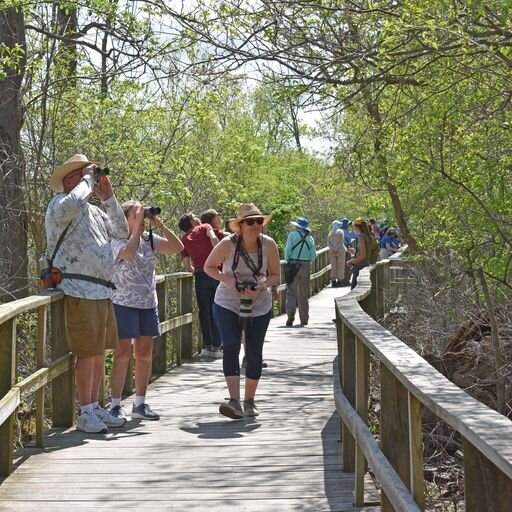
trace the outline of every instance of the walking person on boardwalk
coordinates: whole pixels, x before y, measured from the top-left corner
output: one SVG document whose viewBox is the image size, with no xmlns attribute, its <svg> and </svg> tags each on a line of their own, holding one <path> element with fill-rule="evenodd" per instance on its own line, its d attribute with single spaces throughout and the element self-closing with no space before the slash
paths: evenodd
<svg viewBox="0 0 512 512">
<path fill-rule="evenodd" d="M 294 322 L 297 307 L 299 311 L 300 326 L 307 326 L 309 319 L 309 306 L 310 264 L 316 259 L 316 252 L 315 243 L 310 231 L 308 220 L 302 217 L 289 223 L 296 228 L 288 236 L 284 253 L 284 258 L 287 263 L 295 263 L 299 267 L 298 271 L 290 284 L 287 284 L 286 301 L 285 309 L 288 318 L 286 322 L 286 326 L 292 326 Z"/>
<path fill-rule="evenodd" d="M 197 216 L 190 212 L 181 217 L 179 221 L 179 228 L 186 233 L 181 238 L 184 248 L 181 254 L 186 270 L 194 273 L 195 290 L 199 314 L 200 325 L 204 348 L 202 355 L 217 358 L 222 358 L 221 341 L 219 332 L 213 316 L 213 304 L 218 282 L 205 273 L 203 266 L 212 249 L 220 242 L 211 224 L 203 224 Z"/>
<path fill-rule="evenodd" d="M 134 340 L 135 366 L 135 398 L 131 414 L 131 419 L 159 420 L 159 416 L 146 402 L 145 398 L 151 370 L 153 345 L 153 337 L 160 335 L 160 331 L 157 304 L 155 264 L 154 260 L 155 254 L 171 254 L 183 251 L 183 245 L 176 235 L 164 225 L 152 208 L 144 208 L 139 202 L 131 200 L 121 204 L 128 223 L 128 238 L 113 240 L 112 248 L 115 261 L 113 279 L 116 289 L 113 293 L 113 300 L 119 335 L 119 347 L 115 350 L 111 378 L 111 390 L 112 398 L 109 414 L 115 417 L 125 417 L 121 404 L 122 392 L 132 351 L 132 340 Z M 145 218 L 165 236 L 154 235 L 152 230 L 145 232 Z"/>
<path fill-rule="evenodd" d="M 354 232 L 356 233 L 357 237 L 353 242 L 354 247 L 349 249 L 353 255 L 351 259 L 347 261 L 346 265 L 352 270 L 351 289 L 354 289 L 357 285 L 357 280 L 361 269 L 369 265 L 370 253 L 370 227 L 367 221 L 360 217 L 353 221 Z"/>
<path fill-rule="evenodd" d="M 233 419 L 239 419 L 244 416 L 258 416 L 259 412 L 254 401 L 257 388 L 262 371 L 263 345 L 267 329 L 271 318 L 272 296 L 271 287 L 280 283 L 280 265 L 279 252 L 275 241 L 263 233 L 263 227 L 271 220 L 271 215 L 265 215 L 253 204 L 241 204 L 234 219 L 228 221 L 228 229 L 234 233 L 223 239 L 213 250 L 205 263 L 204 270 L 211 278 L 221 281 L 215 294 L 214 315 L 220 331 L 223 344 L 223 370 L 229 393 L 229 402 L 220 404 L 219 413 Z M 246 359 L 246 372 L 243 409 L 240 400 L 240 370 L 239 357 L 243 330 L 245 335 Z"/>
<path fill-rule="evenodd" d="M 112 418 L 98 403 L 104 369 L 105 349 L 115 349 L 118 345 L 118 333 L 112 301 L 112 278 L 114 262 L 110 241 L 115 238 L 125 238 L 128 233 L 128 225 L 124 214 L 114 194 L 106 169 L 102 169 L 98 163 L 91 161 L 83 154 L 75 154 L 54 170 L 49 182 L 50 186 L 57 194 L 49 203 L 45 218 L 48 248 L 53 265 L 61 271 L 63 280 L 57 287 L 64 292 L 64 304 L 66 337 L 70 350 L 76 358 L 75 367 L 76 384 L 80 406 L 80 412 L 77 422 L 77 429 L 89 433 L 106 433 L 109 427 L 120 427 L 126 422 L 126 418 Z M 88 202 L 93 194 L 100 199 L 105 211 Z"/>
<path fill-rule="evenodd" d="M 342 224 L 339 220 L 332 221 L 332 229 L 328 236 L 327 242 L 329 250 L 329 256 L 331 267 L 331 283 L 332 287 L 340 287 L 344 278 L 345 270 L 346 269 L 345 264 L 346 248 L 344 242 L 345 234 L 342 228 Z"/>
</svg>

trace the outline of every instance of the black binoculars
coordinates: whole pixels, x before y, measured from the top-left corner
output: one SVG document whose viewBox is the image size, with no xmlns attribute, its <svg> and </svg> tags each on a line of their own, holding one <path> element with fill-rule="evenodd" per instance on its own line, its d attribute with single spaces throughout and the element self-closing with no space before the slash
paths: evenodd
<svg viewBox="0 0 512 512">
<path fill-rule="evenodd" d="M 105 176 L 109 175 L 109 168 L 107 167 L 102 168 L 97 166 L 95 166 L 94 169 L 94 177 Z"/>
<path fill-rule="evenodd" d="M 159 207 L 145 207 L 144 210 L 144 218 L 150 218 L 160 214 L 161 212 L 161 208 Z"/>
</svg>

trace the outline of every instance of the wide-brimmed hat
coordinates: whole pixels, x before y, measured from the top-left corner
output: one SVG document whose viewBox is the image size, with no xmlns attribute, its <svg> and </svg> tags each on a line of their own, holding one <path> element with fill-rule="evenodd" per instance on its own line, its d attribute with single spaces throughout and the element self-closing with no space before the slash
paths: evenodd
<svg viewBox="0 0 512 512">
<path fill-rule="evenodd" d="M 306 218 L 299 217 L 296 221 L 292 221 L 289 223 L 301 229 L 306 231 L 310 231 L 309 224 L 308 220 Z"/>
<path fill-rule="evenodd" d="M 237 210 L 236 217 L 227 221 L 226 225 L 228 230 L 235 231 L 239 231 L 239 224 L 244 220 L 254 218 L 263 218 L 263 226 L 269 222 L 273 215 L 266 215 L 262 214 L 260 210 L 255 205 L 251 203 L 252 204 L 241 204 Z"/>
<path fill-rule="evenodd" d="M 90 161 L 84 154 L 75 154 L 69 158 L 60 166 L 56 167 L 49 181 L 50 188 L 56 192 L 63 192 L 63 180 L 66 175 L 75 170 L 85 168 L 87 165 L 94 164 L 98 165 L 98 162 Z"/>
</svg>

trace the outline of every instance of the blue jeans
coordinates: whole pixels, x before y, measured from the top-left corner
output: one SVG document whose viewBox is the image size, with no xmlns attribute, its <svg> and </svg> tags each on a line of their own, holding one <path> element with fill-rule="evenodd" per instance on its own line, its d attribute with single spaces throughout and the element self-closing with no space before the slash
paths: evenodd
<svg viewBox="0 0 512 512">
<path fill-rule="evenodd" d="M 195 289 L 197 302 L 199 310 L 199 318 L 204 347 L 212 347 L 219 348 L 221 344 L 221 340 L 217 326 L 215 322 L 212 309 L 214 302 L 215 293 L 219 282 L 212 278 L 202 271 L 195 272 Z"/>
<path fill-rule="evenodd" d="M 240 372 L 239 357 L 242 332 L 239 315 L 214 303 L 213 311 L 215 318 L 219 327 L 223 344 L 223 371 L 225 377 L 232 376 L 239 376 Z M 250 327 L 245 332 L 246 377 L 257 380 L 261 377 L 262 369 L 262 357 L 263 345 L 266 333 L 271 317 L 271 310 L 267 313 L 250 319 Z"/>
</svg>

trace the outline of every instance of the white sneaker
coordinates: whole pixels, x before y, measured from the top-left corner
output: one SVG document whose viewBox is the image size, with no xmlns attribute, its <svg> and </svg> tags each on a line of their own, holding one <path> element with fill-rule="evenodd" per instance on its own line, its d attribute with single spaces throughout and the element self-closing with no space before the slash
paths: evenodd
<svg viewBox="0 0 512 512">
<path fill-rule="evenodd" d="M 107 413 L 102 407 L 98 407 L 93 410 L 93 414 L 96 416 L 108 427 L 118 428 L 124 426 L 127 420 L 126 417 L 120 416 L 117 417 Z"/>
<path fill-rule="evenodd" d="M 96 415 L 88 412 L 84 412 L 78 417 L 77 422 L 76 429 L 88 433 L 108 433 L 108 428 L 104 422 Z"/>
<path fill-rule="evenodd" d="M 214 349 L 210 351 L 210 353 L 211 357 L 218 358 L 223 358 L 223 351 L 219 349 L 215 348 Z"/>
</svg>

